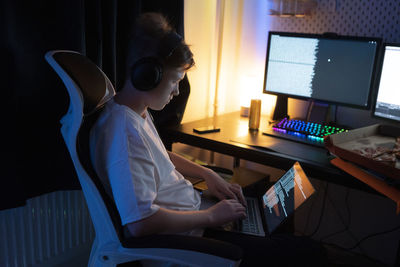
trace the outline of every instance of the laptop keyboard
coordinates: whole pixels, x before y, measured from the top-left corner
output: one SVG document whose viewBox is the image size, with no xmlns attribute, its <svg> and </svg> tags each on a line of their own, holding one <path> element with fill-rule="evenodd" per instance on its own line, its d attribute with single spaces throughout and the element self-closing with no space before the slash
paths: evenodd
<svg viewBox="0 0 400 267">
<path fill-rule="evenodd" d="M 258 209 L 257 200 L 255 199 L 250 198 L 246 198 L 247 204 L 247 216 L 245 219 L 241 220 L 241 231 L 245 233 L 257 235 L 264 235 L 264 233 L 262 223 L 260 219 L 259 220 L 260 216 Z"/>
</svg>

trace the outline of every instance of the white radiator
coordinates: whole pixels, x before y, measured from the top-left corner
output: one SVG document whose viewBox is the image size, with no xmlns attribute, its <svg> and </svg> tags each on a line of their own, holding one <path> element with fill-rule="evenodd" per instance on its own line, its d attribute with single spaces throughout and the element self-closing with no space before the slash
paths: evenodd
<svg viewBox="0 0 400 267">
<path fill-rule="evenodd" d="M 54 192 L 27 200 L 27 206 L 0 211 L 0 267 L 19 267 L 37 265 L 47 262 L 53 258 L 62 256 L 75 248 L 91 244 L 94 238 L 94 230 L 82 191 L 76 190 L 72 191 L 60 191 Z"/>
</svg>

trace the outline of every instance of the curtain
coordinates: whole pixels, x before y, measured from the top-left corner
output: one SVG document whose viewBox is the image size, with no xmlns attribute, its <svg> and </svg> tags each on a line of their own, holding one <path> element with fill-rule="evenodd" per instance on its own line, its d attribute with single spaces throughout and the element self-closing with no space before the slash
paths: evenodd
<svg viewBox="0 0 400 267">
<path fill-rule="evenodd" d="M 86 55 L 105 72 L 118 91 L 124 80 L 123 71 L 125 64 L 126 44 L 133 20 L 141 13 L 147 11 L 155 11 L 164 13 L 178 30 L 183 34 L 183 0 L 166 1 L 146 0 L 142 1 L 92 0 L 48 0 L 26 1 L 0 0 L 0 26 L 3 34 L 0 40 L 1 56 L 3 66 L 1 74 L 1 88 L 3 92 L 3 152 L 3 161 L 0 179 L 0 209 L 12 208 L 24 204 L 26 199 L 56 190 L 79 189 L 80 187 L 71 161 L 61 135 L 59 121 L 68 109 L 69 99 L 64 85 L 44 59 L 45 53 L 50 50 L 74 50 Z M 170 111 L 156 115 L 156 121 L 171 121 L 167 117 L 176 117 L 173 113 L 183 113 L 188 95 L 189 88 L 187 80 L 186 94 L 182 94 L 179 104 L 169 107 Z M 173 122 L 180 123 L 179 119 Z"/>
</svg>

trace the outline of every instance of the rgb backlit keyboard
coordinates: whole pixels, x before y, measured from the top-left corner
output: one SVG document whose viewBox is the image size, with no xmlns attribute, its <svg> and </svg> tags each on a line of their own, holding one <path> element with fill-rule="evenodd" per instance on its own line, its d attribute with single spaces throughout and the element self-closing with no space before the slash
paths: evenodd
<svg viewBox="0 0 400 267">
<path fill-rule="evenodd" d="M 325 136 L 337 133 L 349 131 L 347 129 L 331 126 L 326 125 L 317 123 L 300 120 L 290 119 L 285 118 L 273 126 L 272 127 L 274 131 L 285 134 L 292 135 L 312 141 L 322 143 Z"/>
</svg>

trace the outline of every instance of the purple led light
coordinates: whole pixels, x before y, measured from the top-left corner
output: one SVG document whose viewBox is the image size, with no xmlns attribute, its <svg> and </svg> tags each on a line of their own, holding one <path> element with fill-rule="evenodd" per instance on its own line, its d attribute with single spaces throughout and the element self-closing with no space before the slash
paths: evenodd
<svg viewBox="0 0 400 267">
<path fill-rule="evenodd" d="M 284 133 L 288 132 L 284 129 L 280 129 L 280 128 L 273 127 L 273 130 L 276 131 Z"/>
</svg>

